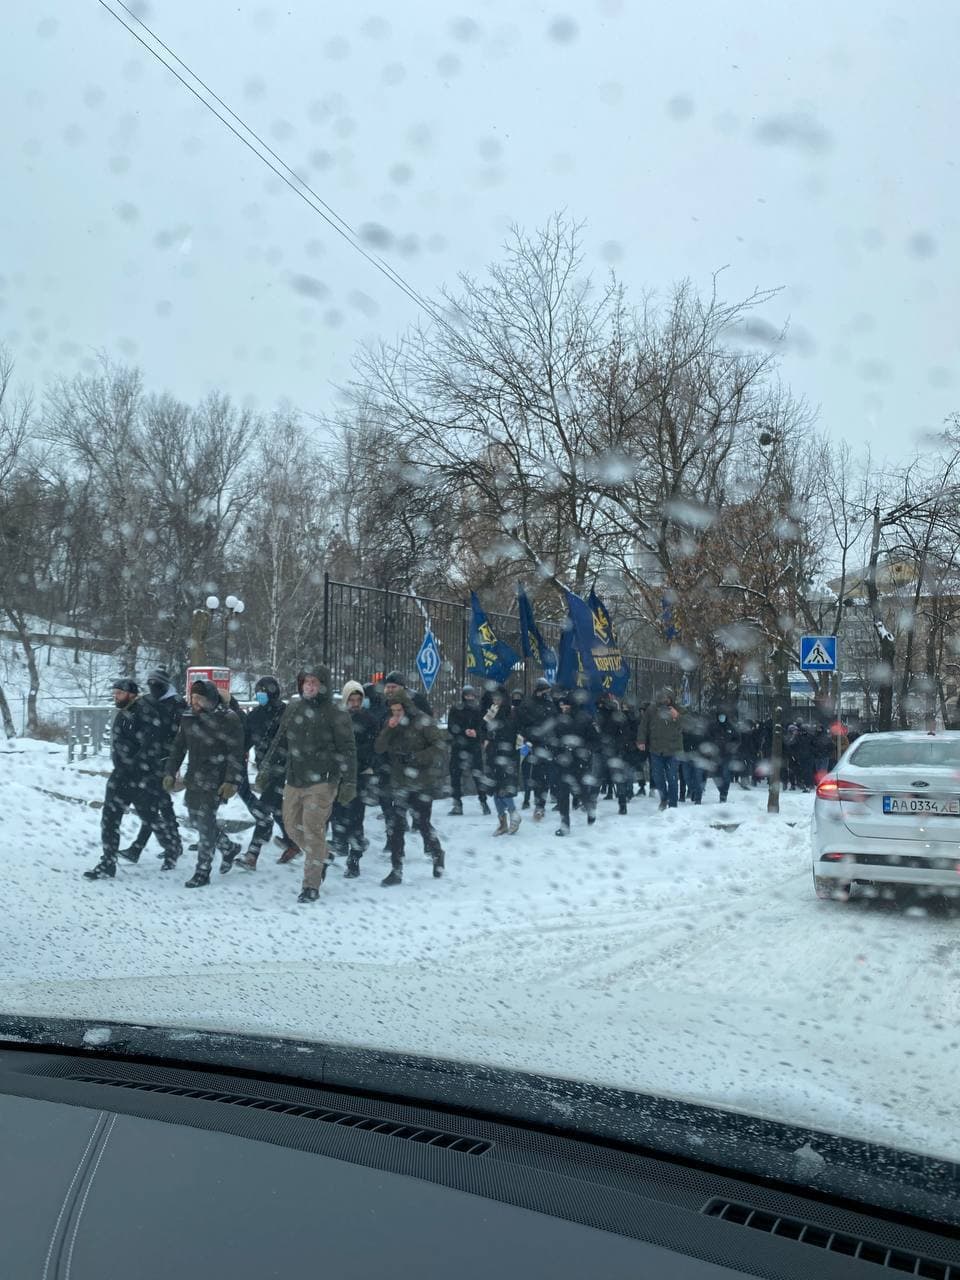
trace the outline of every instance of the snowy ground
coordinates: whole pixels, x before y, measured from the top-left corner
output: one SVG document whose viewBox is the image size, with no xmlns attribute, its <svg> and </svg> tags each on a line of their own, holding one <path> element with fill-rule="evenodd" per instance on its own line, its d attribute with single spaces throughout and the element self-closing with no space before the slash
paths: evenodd
<svg viewBox="0 0 960 1280">
<path fill-rule="evenodd" d="M 189 870 L 161 876 L 152 844 L 138 867 L 121 865 L 116 882 L 88 884 L 79 874 L 97 859 L 102 761 L 69 767 L 62 748 L 17 740 L 0 753 L 0 843 L 4 874 L 4 926 L 0 942 L 0 1010 L 262 1031 L 423 1052 L 581 1078 L 708 1102 L 959 1159 L 960 1117 L 956 1078 L 960 1012 L 960 920 L 946 903 L 926 910 L 862 898 L 843 905 L 813 896 L 808 847 L 809 796 L 787 795 L 781 817 L 767 818 L 763 793 L 733 791 L 723 808 L 711 788 L 704 806 L 660 814 L 649 800 L 637 797 L 625 819 L 606 801 L 591 835 L 577 813 L 571 839 L 557 840 L 550 821 L 536 828 L 527 816 L 517 836 L 498 840 L 472 798 L 462 819 L 435 806 L 449 866 L 446 879 L 435 883 L 416 837 L 410 837 L 405 884 L 381 890 L 383 826 L 368 809 L 370 845 L 359 881 L 345 881 L 335 866 L 316 907 L 296 906 L 300 866 L 276 866 L 272 852 L 253 876 L 236 869 L 201 892 L 182 888 Z M 247 816 L 235 800 L 227 816 Z"/>
</svg>

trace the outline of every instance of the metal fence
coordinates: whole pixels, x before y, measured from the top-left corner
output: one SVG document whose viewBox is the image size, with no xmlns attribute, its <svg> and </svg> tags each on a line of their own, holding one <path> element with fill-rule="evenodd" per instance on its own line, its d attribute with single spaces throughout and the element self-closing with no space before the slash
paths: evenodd
<svg viewBox="0 0 960 1280">
<path fill-rule="evenodd" d="M 71 706 L 69 710 L 68 761 L 72 763 L 75 758 L 84 759 L 89 755 L 97 755 L 109 749 L 111 725 L 117 709 L 113 706 Z"/>
<path fill-rule="evenodd" d="M 421 687 L 415 659 L 428 625 L 433 632 L 441 657 L 441 667 L 429 697 L 437 713 L 456 701 L 467 676 L 468 638 L 471 612 L 469 603 L 418 597 L 411 594 L 336 581 L 326 576 L 324 582 L 323 625 L 323 660 L 330 666 L 335 685 L 354 679 L 364 683 L 392 670 L 401 670 L 411 688 Z M 626 696 L 641 703 L 649 701 L 663 684 L 678 686 L 683 675 L 679 666 L 670 661 L 627 653 L 631 676 Z M 496 636 L 521 653 L 519 616 L 488 612 L 488 619 Z M 528 690 L 542 672 L 529 660 L 514 672 L 513 685 Z M 557 648 L 563 628 L 561 622 L 547 621 L 539 623 L 545 641 Z"/>
</svg>

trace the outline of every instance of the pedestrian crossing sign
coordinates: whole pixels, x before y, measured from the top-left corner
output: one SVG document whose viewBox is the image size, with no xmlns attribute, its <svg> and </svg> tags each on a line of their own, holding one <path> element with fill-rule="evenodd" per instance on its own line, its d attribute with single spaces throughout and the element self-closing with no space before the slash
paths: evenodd
<svg viewBox="0 0 960 1280">
<path fill-rule="evenodd" d="M 837 668 L 837 638 L 834 634 L 825 636 L 802 636 L 800 644 L 800 669 L 804 671 L 835 672 Z"/>
</svg>

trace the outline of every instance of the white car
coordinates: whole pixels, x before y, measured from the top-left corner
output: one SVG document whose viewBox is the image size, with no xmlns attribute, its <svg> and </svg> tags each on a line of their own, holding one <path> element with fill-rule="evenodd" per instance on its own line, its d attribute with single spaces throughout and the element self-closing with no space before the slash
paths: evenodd
<svg viewBox="0 0 960 1280">
<path fill-rule="evenodd" d="M 817 786 L 812 827 L 813 882 L 818 897 L 847 897 L 853 884 L 919 886 L 952 896 L 960 896 L 960 731 L 929 733 L 917 731 L 862 735 Z"/>
</svg>

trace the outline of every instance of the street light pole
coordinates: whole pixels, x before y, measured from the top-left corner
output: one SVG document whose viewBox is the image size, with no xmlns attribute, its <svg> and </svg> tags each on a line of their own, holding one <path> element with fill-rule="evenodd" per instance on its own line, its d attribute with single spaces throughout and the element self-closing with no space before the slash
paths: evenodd
<svg viewBox="0 0 960 1280">
<path fill-rule="evenodd" d="M 225 609 L 223 646 L 223 666 L 228 667 L 228 647 L 229 631 L 235 616 L 243 613 L 245 606 L 243 601 L 230 594 L 224 601 Z"/>
</svg>

